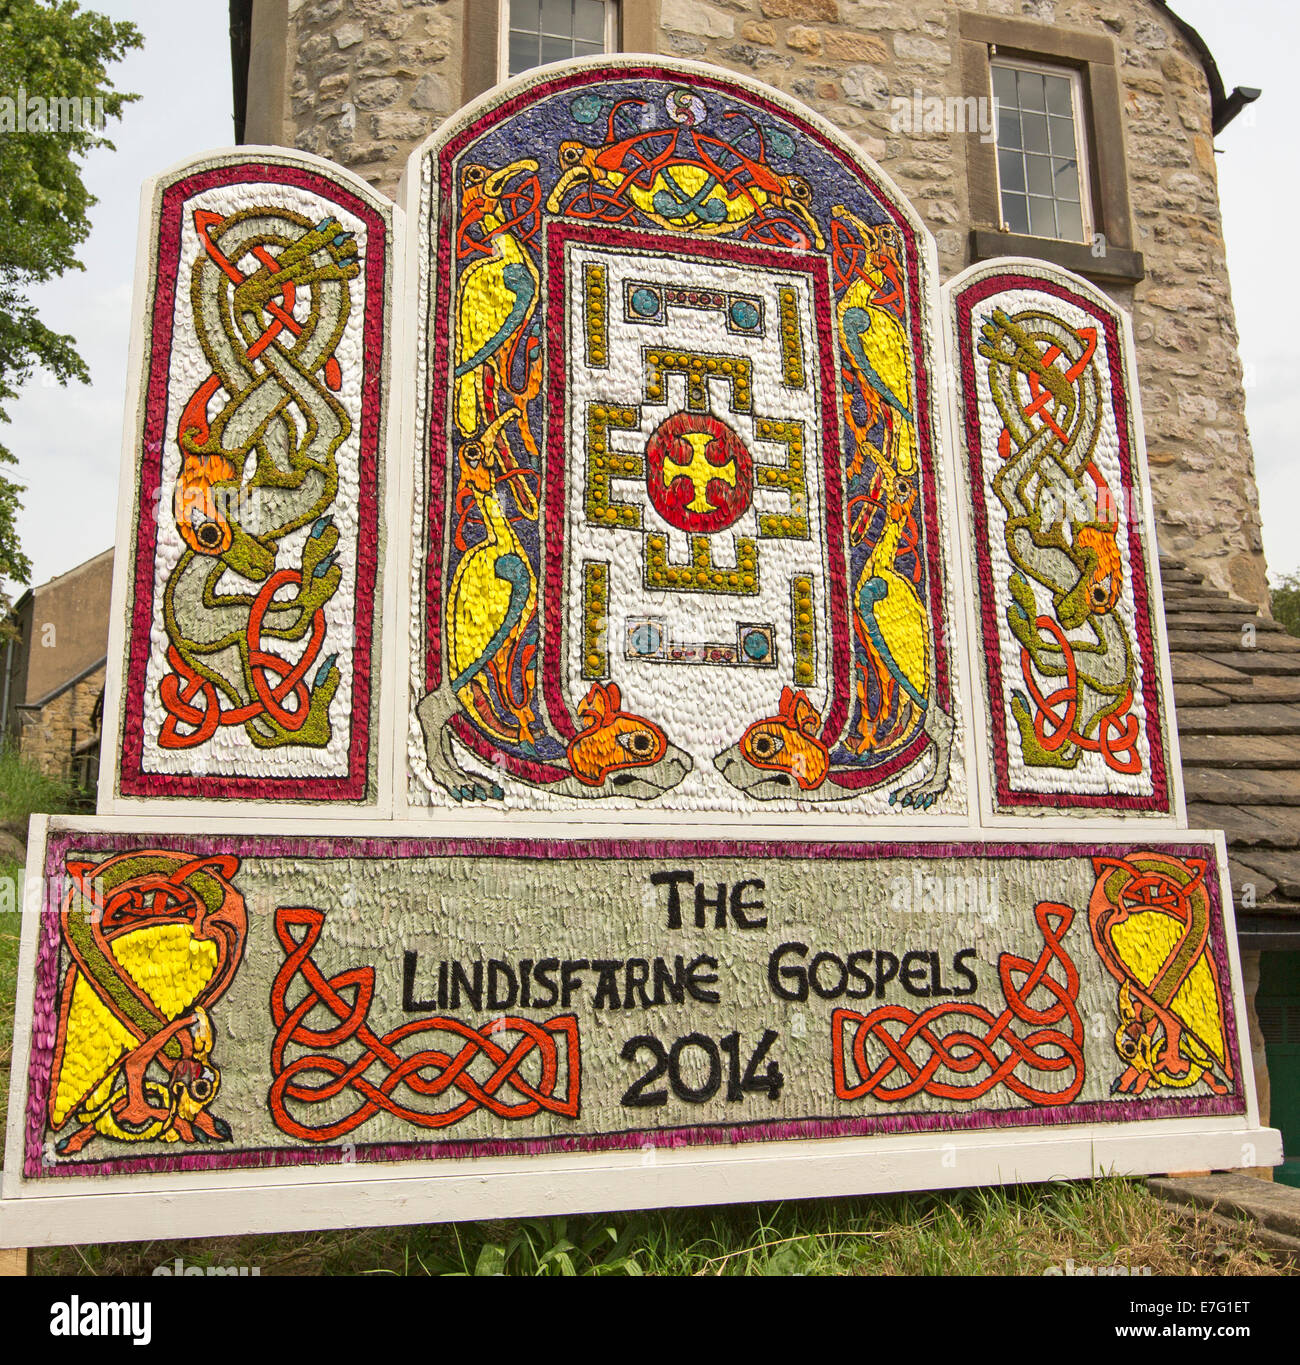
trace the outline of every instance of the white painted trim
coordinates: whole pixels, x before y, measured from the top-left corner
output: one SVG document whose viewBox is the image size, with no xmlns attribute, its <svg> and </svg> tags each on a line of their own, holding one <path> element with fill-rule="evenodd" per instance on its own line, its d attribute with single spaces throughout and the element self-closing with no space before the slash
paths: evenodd
<svg viewBox="0 0 1300 1365">
<path fill-rule="evenodd" d="M 1225 1123 L 1190 1130 L 1166 1121 L 1051 1130 L 1028 1142 L 1018 1133 L 945 1134 L 940 1145 L 909 1136 L 756 1145 L 741 1149 L 655 1149 L 648 1158 L 642 1152 L 429 1163 L 419 1170 L 326 1182 L 274 1183 L 232 1185 L 170 1193 L 159 1187 L 130 1194 L 102 1192 L 0 1201 L 0 1246 L 30 1247 L 191 1236 L 221 1236 L 343 1227 L 381 1226 L 770 1200 L 776 1192 L 793 1199 L 1168 1172 L 1172 1170 L 1239 1167 L 1251 1153 L 1259 1165 L 1275 1164 L 1282 1154 L 1278 1131 Z"/>
<path fill-rule="evenodd" d="M 499 85 L 513 79 L 509 70 L 509 36 L 511 29 L 511 0 L 499 0 L 497 16 L 498 47 L 496 71 L 496 80 Z M 600 57 L 585 58 L 580 60 L 600 60 L 619 51 L 618 37 L 621 0 L 600 0 L 604 8 L 604 32 L 603 36 L 604 52 Z M 531 66 L 530 71 L 541 68 Z M 518 30 L 523 33 L 532 30 Z"/>
</svg>

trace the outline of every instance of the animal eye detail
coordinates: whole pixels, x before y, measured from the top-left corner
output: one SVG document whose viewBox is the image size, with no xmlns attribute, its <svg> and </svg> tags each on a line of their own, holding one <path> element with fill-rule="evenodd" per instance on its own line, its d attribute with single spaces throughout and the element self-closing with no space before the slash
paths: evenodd
<svg viewBox="0 0 1300 1365">
<path fill-rule="evenodd" d="M 636 731 L 619 735 L 617 742 L 636 758 L 647 758 L 653 753 L 655 746 L 654 736 L 644 731 Z"/>
<path fill-rule="evenodd" d="M 562 146 L 560 152 L 561 163 L 568 167 L 575 166 L 581 161 L 582 149 L 579 145 L 571 143 Z"/>
<path fill-rule="evenodd" d="M 471 164 L 464 169 L 462 177 L 463 184 L 471 187 L 481 183 L 487 178 L 487 168 L 478 164 Z"/>
<path fill-rule="evenodd" d="M 756 758 L 764 761 L 769 760 L 782 750 L 784 744 L 780 737 L 767 732 L 761 732 L 753 737 L 750 743 L 751 751 Z"/>
<path fill-rule="evenodd" d="M 195 535 L 200 544 L 206 548 L 213 549 L 218 548 L 222 540 L 222 533 L 220 527 L 214 521 L 207 521 L 195 526 Z"/>
<path fill-rule="evenodd" d="M 210 1081 L 202 1077 L 195 1080 L 189 1088 L 194 1099 L 201 1102 L 211 1098 L 212 1094 L 212 1085 Z"/>
</svg>

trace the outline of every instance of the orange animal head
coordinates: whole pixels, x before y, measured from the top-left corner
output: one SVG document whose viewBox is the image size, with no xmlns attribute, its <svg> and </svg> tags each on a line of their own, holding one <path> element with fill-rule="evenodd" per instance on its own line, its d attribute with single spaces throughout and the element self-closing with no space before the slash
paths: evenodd
<svg viewBox="0 0 1300 1365">
<path fill-rule="evenodd" d="M 477 439 L 463 443 L 458 452 L 459 478 L 460 485 L 482 495 L 491 493 L 495 485 L 494 471 L 496 462 L 495 451 Z"/>
<path fill-rule="evenodd" d="M 548 197 L 546 208 L 552 212 L 558 211 L 565 193 L 576 183 L 605 181 L 618 164 L 616 158 L 612 167 L 608 164 L 611 153 L 619 154 L 619 148 L 592 147 L 577 140 L 566 140 L 561 142 L 558 151 L 558 158 L 561 170 L 560 178 Z"/>
<path fill-rule="evenodd" d="M 486 213 L 494 212 L 507 186 L 516 177 L 538 171 L 538 162 L 530 159 L 521 159 L 495 171 L 480 163 L 471 162 L 461 169 L 461 207 L 463 223 L 478 221 Z"/>
<path fill-rule="evenodd" d="M 592 685 L 577 714 L 586 727 L 568 744 L 568 758 L 574 774 L 586 786 L 601 786 L 612 775 L 625 769 L 647 767 L 657 764 L 666 754 L 670 746 L 662 729 L 647 719 L 621 710 L 621 693 L 616 683 Z"/>
<path fill-rule="evenodd" d="M 822 788 L 829 772 L 830 760 L 827 749 L 818 737 L 822 719 L 806 694 L 786 686 L 782 692 L 780 707 L 776 715 L 751 724 L 737 745 L 714 758 L 715 766 L 732 785 L 758 798 L 803 797 Z"/>
<path fill-rule="evenodd" d="M 200 555 L 221 556 L 231 548 L 234 532 L 222 506 L 230 500 L 226 495 L 232 491 L 237 497 L 239 474 L 232 463 L 220 454 L 192 454 L 187 454 L 174 490 L 173 511 L 180 534 L 188 546 Z"/>
<path fill-rule="evenodd" d="M 1076 550 L 1091 556 L 1095 561 L 1090 572 L 1086 574 L 1088 607 L 1092 613 L 1105 613 L 1113 609 L 1117 602 L 1123 586 L 1122 562 L 1116 541 L 1116 525 L 1103 523 L 1086 525 L 1075 531 L 1074 542 Z"/>
</svg>

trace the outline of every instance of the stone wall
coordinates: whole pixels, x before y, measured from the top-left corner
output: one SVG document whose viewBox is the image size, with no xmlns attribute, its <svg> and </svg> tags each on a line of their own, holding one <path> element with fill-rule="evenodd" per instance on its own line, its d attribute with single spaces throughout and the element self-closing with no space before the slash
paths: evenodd
<svg viewBox="0 0 1300 1365">
<path fill-rule="evenodd" d="M 1099 281 L 1134 314 L 1147 435 L 1161 548 L 1202 572 L 1216 585 L 1268 609 L 1258 501 L 1222 232 L 1206 76 L 1195 54 L 1163 12 L 1147 0 L 640 0 L 624 0 L 624 29 L 650 37 L 633 44 L 751 74 L 798 97 L 832 120 L 883 166 L 916 204 L 937 236 L 945 279 L 969 264 L 974 197 L 967 172 L 965 132 L 896 132 L 895 99 L 962 95 L 959 26 L 963 12 L 1029 20 L 1052 32 L 1073 28 L 1115 43 L 1135 248 L 1145 256 L 1146 275 L 1136 286 Z M 282 0 L 288 16 L 287 108 L 270 137 L 337 159 L 392 194 L 410 148 L 482 85 L 482 71 L 490 69 L 495 0 Z"/>
<path fill-rule="evenodd" d="M 99 734 L 99 726 L 92 722 L 92 714 L 105 685 L 105 668 L 102 666 L 59 693 L 42 708 L 20 708 L 17 714 L 19 756 L 50 777 L 69 779 L 74 777 L 74 751 Z"/>
</svg>

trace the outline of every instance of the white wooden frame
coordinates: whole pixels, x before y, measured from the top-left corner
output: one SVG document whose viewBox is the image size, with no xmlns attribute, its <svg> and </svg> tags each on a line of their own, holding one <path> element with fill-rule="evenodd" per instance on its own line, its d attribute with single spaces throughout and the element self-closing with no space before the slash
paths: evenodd
<svg viewBox="0 0 1300 1365">
<path fill-rule="evenodd" d="M 1260 1126 L 1223 834 L 1181 832 L 1161 836 L 1165 844 L 1214 844 L 1220 866 L 1219 884 L 1246 1104 L 1245 1115 L 1011 1129 L 788 1140 L 731 1146 L 448 1159 L 403 1163 L 98 1177 L 71 1193 L 66 1180 L 28 1181 L 21 1174 L 32 1037 L 30 1009 L 17 1017 L 0 1217 L 0 1246 L 33 1246 L 417 1223 L 653 1207 L 861 1194 L 1276 1164 L 1281 1158 L 1281 1134 Z M 32 1000 L 40 924 L 46 834 L 63 829 L 165 836 L 176 833 L 175 821 L 34 816 L 28 863 L 17 999 Z M 403 837 L 466 833 L 462 823 L 443 820 L 436 832 L 424 823 L 322 819 L 309 826 L 312 834 Z M 1134 841 L 1131 823 L 1053 836 L 1061 844 Z M 248 820 L 212 819 L 204 827 L 212 835 L 252 833 Z M 908 830 L 906 839 L 941 844 L 951 839 L 950 831 Z M 820 837 L 857 840 L 861 830 L 847 829 Z M 1006 843 L 986 831 L 976 841 Z M 706 832 L 682 827 L 683 839 Z M 563 826 L 533 833 L 570 833 Z"/>
</svg>

